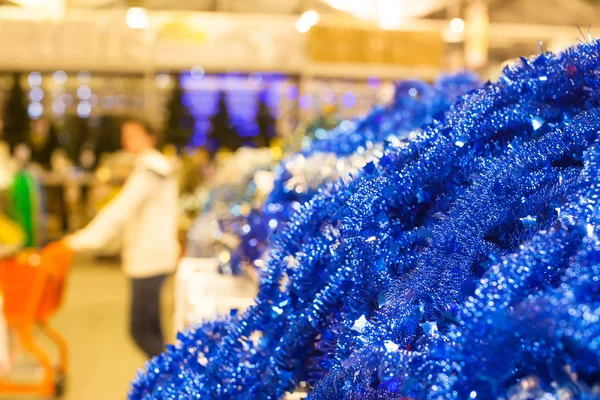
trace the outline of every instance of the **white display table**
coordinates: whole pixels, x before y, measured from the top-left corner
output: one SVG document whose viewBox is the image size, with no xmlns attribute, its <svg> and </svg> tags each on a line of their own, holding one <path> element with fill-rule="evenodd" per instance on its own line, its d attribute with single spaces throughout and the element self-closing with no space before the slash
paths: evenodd
<svg viewBox="0 0 600 400">
<path fill-rule="evenodd" d="M 231 309 L 236 309 L 240 312 L 244 311 L 248 306 L 252 304 L 257 293 L 257 281 L 248 277 L 234 277 L 218 273 L 218 260 L 214 258 L 188 258 L 181 258 L 176 275 L 175 284 L 174 329 L 178 332 L 189 326 L 200 322 L 204 319 L 211 319 L 219 315 L 228 314 Z M 300 400 L 307 396 L 306 391 L 287 394 L 286 400 Z"/>
<path fill-rule="evenodd" d="M 252 304 L 257 293 L 257 283 L 248 277 L 236 277 L 218 274 L 218 261 L 214 258 L 183 258 L 179 264 L 176 276 L 175 285 L 174 330 L 178 332 L 189 326 L 200 322 L 204 319 L 212 319 L 219 315 L 229 314 L 231 309 L 236 309 L 241 312 Z"/>
</svg>

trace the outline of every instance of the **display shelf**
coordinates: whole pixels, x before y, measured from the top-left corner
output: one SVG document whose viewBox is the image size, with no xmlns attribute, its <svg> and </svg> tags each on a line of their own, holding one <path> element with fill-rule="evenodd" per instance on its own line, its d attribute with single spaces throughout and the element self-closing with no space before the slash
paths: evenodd
<svg viewBox="0 0 600 400">
<path fill-rule="evenodd" d="M 228 314 L 233 308 L 241 312 L 254 302 L 257 291 L 257 282 L 255 277 L 234 277 L 218 273 L 218 260 L 214 258 L 201 258 L 183 257 L 179 263 L 175 281 L 174 330 L 178 332 L 204 319 L 209 319 L 219 315 Z M 301 390 L 286 395 L 286 400 L 300 400 L 306 398 L 308 392 Z"/>
<path fill-rule="evenodd" d="M 204 319 L 209 319 L 219 315 L 229 314 L 233 308 L 241 312 L 252 304 L 257 292 L 257 286 L 254 280 L 246 277 L 236 277 L 218 274 L 218 260 L 214 258 L 197 258 L 185 257 L 180 261 L 176 275 L 175 284 L 174 328 L 176 333 Z"/>
</svg>

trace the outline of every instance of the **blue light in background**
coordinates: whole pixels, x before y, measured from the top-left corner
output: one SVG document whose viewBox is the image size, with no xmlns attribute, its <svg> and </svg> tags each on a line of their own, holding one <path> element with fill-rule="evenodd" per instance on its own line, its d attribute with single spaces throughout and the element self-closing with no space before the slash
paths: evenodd
<svg viewBox="0 0 600 400">
<path fill-rule="evenodd" d="M 305 94 L 303 95 L 301 95 L 298 100 L 298 104 L 300 108 L 305 110 L 309 109 L 312 105 L 312 99 L 309 95 Z"/>
<path fill-rule="evenodd" d="M 251 123 L 249 126 L 248 133 L 247 131 L 249 137 L 255 137 L 259 135 L 260 130 L 257 124 L 255 123 Z"/>
<path fill-rule="evenodd" d="M 28 105 L 28 109 L 27 109 L 29 117 L 32 119 L 37 119 L 41 117 L 44 109 L 41 103 L 37 102 L 33 102 Z"/>
<path fill-rule="evenodd" d="M 204 136 L 208 135 L 211 127 L 210 125 L 210 121 L 207 119 L 199 119 L 195 121 L 193 130 L 195 135 L 196 134 L 204 135 Z"/>
<path fill-rule="evenodd" d="M 295 100 L 298 98 L 299 92 L 298 88 L 296 85 L 292 85 L 288 87 L 286 91 L 286 97 L 290 100 Z"/>
<path fill-rule="evenodd" d="M 355 106 L 356 104 L 356 95 L 351 92 L 347 92 L 343 95 L 342 100 L 342 104 L 347 108 L 351 108 Z"/>
<path fill-rule="evenodd" d="M 381 81 L 379 77 L 373 76 L 372 76 L 368 78 L 367 81 L 368 86 L 372 89 L 376 89 L 381 85 Z"/>
<path fill-rule="evenodd" d="M 192 138 L 192 144 L 195 146 L 200 147 L 205 145 L 206 143 L 206 136 L 201 134 L 194 134 Z"/>
<path fill-rule="evenodd" d="M 192 78 L 197 80 L 202 79 L 205 75 L 205 71 L 203 67 L 199 66 L 195 66 L 191 69 L 190 74 Z"/>
<path fill-rule="evenodd" d="M 195 121 L 194 130 L 195 135 L 203 135 L 204 139 L 192 139 L 193 144 L 203 142 L 210 148 L 210 119 L 217 111 L 218 100 L 220 92 L 225 93 L 225 101 L 232 123 L 236 128 L 240 137 L 253 137 L 257 135 L 259 130 L 255 120 L 260 99 L 263 99 L 274 117 L 278 116 L 282 95 L 289 95 L 288 91 L 284 92 L 284 86 L 287 76 L 282 74 L 262 73 L 243 74 L 238 72 L 232 73 L 206 74 L 200 79 L 194 79 L 189 71 L 184 71 L 180 74 L 181 84 L 185 91 L 183 98 L 183 103 L 189 110 Z M 297 87 L 293 84 L 291 96 L 297 96 Z"/>
<path fill-rule="evenodd" d="M 182 97 L 182 103 L 186 108 L 190 109 L 193 104 L 193 101 L 190 95 L 188 94 L 184 94 Z"/>
</svg>

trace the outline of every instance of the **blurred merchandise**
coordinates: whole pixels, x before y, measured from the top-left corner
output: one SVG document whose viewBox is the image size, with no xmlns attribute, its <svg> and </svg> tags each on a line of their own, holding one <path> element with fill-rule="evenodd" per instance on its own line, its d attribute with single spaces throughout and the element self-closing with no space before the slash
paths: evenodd
<svg viewBox="0 0 600 400">
<path fill-rule="evenodd" d="M 193 119 L 183 101 L 184 92 L 179 79 L 175 79 L 175 84 L 169 100 L 166 106 L 166 111 L 167 115 L 165 125 L 163 131 L 164 135 L 163 142 L 174 146 L 176 151 L 179 152 L 189 144 L 193 134 L 192 129 L 193 123 Z"/>
<path fill-rule="evenodd" d="M 331 105 L 326 105 L 323 110 L 323 113 L 317 117 L 310 123 L 306 129 L 305 137 L 309 140 L 315 140 L 315 138 L 319 139 L 318 134 L 322 132 L 331 130 L 337 126 L 341 121 L 340 117 L 336 113 L 335 106 Z"/>
<path fill-rule="evenodd" d="M 221 148 L 233 151 L 242 146 L 269 146 L 273 138 L 277 136 L 288 137 L 295 127 L 297 116 L 295 105 L 297 98 L 297 87 L 294 79 L 283 74 L 254 72 L 255 73 L 208 73 L 199 66 L 182 73 L 179 80 L 185 92 L 182 96 L 182 100 L 193 117 L 193 134 L 190 144 L 196 147 L 202 147 L 214 154 Z"/>
<path fill-rule="evenodd" d="M 53 152 L 50 162 L 51 171 L 57 173 L 61 175 L 65 175 L 69 174 L 74 167 L 74 165 L 70 158 L 69 158 L 65 149 L 60 148 Z"/>
<path fill-rule="evenodd" d="M 26 241 L 26 237 L 24 232 L 19 225 L 3 213 L 0 213 L 0 259 L 7 257 L 12 255 L 25 245 Z"/>
<path fill-rule="evenodd" d="M 234 315 L 243 311 L 252 304 L 257 291 L 257 282 L 247 277 L 243 278 L 229 276 L 219 273 L 219 261 L 214 258 L 186 258 L 180 261 L 175 279 L 174 329 L 176 333 L 182 331 L 186 328 L 197 324 L 205 319 L 213 318 L 218 315 Z"/>
<path fill-rule="evenodd" d="M 260 193 L 260 189 L 252 183 L 255 176 L 259 171 L 271 170 L 273 164 L 272 151 L 268 148 L 255 149 L 244 147 L 232 154 L 222 153 L 217 154 L 214 168 L 216 172 L 191 196 L 182 197 L 182 206 L 191 208 L 183 211 L 188 214 L 197 212 L 198 216 L 188 231 L 187 235 L 186 254 L 192 257 L 211 257 L 222 252 L 219 250 L 233 247 L 237 240 L 229 228 L 233 224 L 243 215 L 247 215 L 257 197 L 264 197 L 267 193 Z M 261 174 L 262 188 L 266 185 L 263 181 L 270 179 Z"/>
<path fill-rule="evenodd" d="M 25 92 L 21 83 L 21 75 L 15 72 L 12 76 L 12 84 L 8 98 L 4 106 L 4 113 L 3 134 L 4 140 L 8 143 L 11 153 L 13 153 L 17 145 L 26 142 L 26 135 L 29 131 L 30 127 L 30 120 L 25 102 Z"/>
<path fill-rule="evenodd" d="M 229 246 L 222 270 L 234 274 L 243 273 L 248 267 L 262 270 L 269 245 L 268 240 L 274 232 L 278 232 L 300 207 L 311 199 L 326 183 L 347 180 L 369 162 L 376 163 L 383 153 L 385 142 L 399 145 L 415 135 L 421 125 L 431 121 L 434 115 L 447 109 L 460 96 L 478 85 L 479 81 L 475 75 L 466 73 L 449 76 L 442 76 L 432 85 L 417 81 L 402 81 L 396 84 L 396 91 L 392 104 L 388 106 L 376 106 L 367 116 L 342 121 L 338 127 L 327 131 L 322 128 L 316 129 L 314 137 L 306 136 L 304 143 L 304 148 L 301 152 L 290 155 L 275 168 L 275 181 L 266 198 L 255 199 L 253 209 L 240 217 L 221 218 L 220 230 L 230 238 L 226 244 L 238 243 L 234 249 Z"/>
<path fill-rule="evenodd" d="M 182 194 L 191 193 L 193 192 L 206 181 L 205 170 L 210 160 L 209 152 L 203 149 L 198 149 L 197 151 L 185 152 L 178 159 L 181 165 L 179 169 L 180 177 L 180 190 Z"/>
<path fill-rule="evenodd" d="M 24 246 L 28 247 L 37 246 L 39 234 L 38 227 L 38 222 L 41 218 L 40 199 L 40 193 L 39 184 L 36 178 L 29 172 L 25 169 L 21 169 L 15 173 L 12 184 L 9 191 L 9 203 L 8 207 L 11 217 L 19 226 L 25 234 Z"/>
</svg>

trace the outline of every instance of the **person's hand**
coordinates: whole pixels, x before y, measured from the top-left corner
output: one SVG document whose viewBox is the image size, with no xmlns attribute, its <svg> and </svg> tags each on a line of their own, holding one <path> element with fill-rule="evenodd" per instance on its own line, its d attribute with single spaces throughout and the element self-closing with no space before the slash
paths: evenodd
<svg viewBox="0 0 600 400">
<path fill-rule="evenodd" d="M 63 243 L 64 246 L 70 247 L 69 245 L 70 241 L 73 236 L 72 234 L 67 234 L 69 235 L 65 235 L 62 239 L 57 242 L 59 242 Z"/>
</svg>

